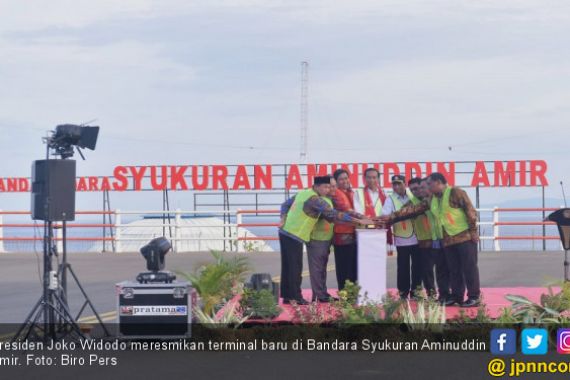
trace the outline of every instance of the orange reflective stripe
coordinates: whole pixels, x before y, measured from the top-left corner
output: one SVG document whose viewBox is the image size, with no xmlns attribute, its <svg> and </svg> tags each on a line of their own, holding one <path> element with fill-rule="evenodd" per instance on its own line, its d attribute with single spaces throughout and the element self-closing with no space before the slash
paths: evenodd
<svg viewBox="0 0 570 380">
<path fill-rule="evenodd" d="M 446 215 L 447 218 L 449 223 L 452 225 L 455 225 L 455 221 L 452 216 L 450 212 L 447 212 Z"/>
<path fill-rule="evenodd" d="M 407 230 L 407 225 L 406 221 L 402 221 L 404 222 L 401 222 L 402 228 L 404 231 Z"/>
</svg>

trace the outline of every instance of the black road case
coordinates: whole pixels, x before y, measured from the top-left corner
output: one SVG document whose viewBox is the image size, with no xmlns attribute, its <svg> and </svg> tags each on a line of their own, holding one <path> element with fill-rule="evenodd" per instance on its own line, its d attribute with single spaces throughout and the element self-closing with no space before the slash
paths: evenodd
<svg viewBox="0 0 570 380">
<path fill-rule="evenodd" d="M 190 328 L 192 304 L 191 297 L 189 297 L 190 287 L 188 282 L 156 283 L 140 283 L 132 281 L 125 281 L 116 284 L 117 304 L 117 309 L 119 328 L 119 334 L 123 336 L 148 338 L 153 337 L 163 338 L 190 337 Z"/>
</svg>

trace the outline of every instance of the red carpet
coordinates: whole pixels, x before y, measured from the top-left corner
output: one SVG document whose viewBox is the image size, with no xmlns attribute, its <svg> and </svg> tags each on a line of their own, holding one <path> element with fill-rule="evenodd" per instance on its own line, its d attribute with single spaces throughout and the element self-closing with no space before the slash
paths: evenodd
<svg viewBox="0 0 570 380">
<path fill-rule="evenodd" d="M 515 287 L 513 288 L 482 288 L 483 302 L 486 306 L 488 315 L 494 318 L 499 315 L 501 308 L 512 305 L 509 301 L 505 299 L 505 295 L 511 294 L 524 296 L 535 302 L 539 301 L 540 295 L 547 292 L 546 288 Z M 328 304 L 319 304 L 316 312 L 308 313 L 307 311 L 311 306 L 297 306 L 297 311 L 294 306 L 282 304 L 280 299 L 280 306 L 283 311 L 278 317 L 272 320 L 272 322 L 283 323 L 291 322 L 296 323 L 301 323 L 305 322 L 309 323 L 330 320 L 332 316 L 332 311 Z M 461 308 L 457 307 L 446 307 L 447 320 L 452 319 L 460 315 L 460 310 L 464 310 L 467 316 L 474 317 L 477 313 L 477 308 Z M 303 295 L 306 300 L 310 300 L 312 293 L 310 289 L 303 289 Z M 317 320 L 308 321 L 306 316 L 310 314 L 316 317 Z M 334 289 L 328 289 L 331 295 L 336 296 L 338 290 Z M 302 311 L 305 320 L 300 320 L 298 311 Z M 390 293 L 397 294 L 397 289 L 388 289 Z"/>
</svg>

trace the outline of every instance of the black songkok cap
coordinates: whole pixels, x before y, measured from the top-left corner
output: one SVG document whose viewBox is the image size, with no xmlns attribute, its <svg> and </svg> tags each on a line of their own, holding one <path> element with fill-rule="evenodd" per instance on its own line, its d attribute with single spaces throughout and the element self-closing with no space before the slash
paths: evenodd
<svg viewBox="0 0 570 380">
<path fill-rule="evenodd" d="M 332 177 L 329 175 L 325 175 L 327 176 L 318 176 L 314 178 L 314 185 L 326 184 L 330 184 L 331 182 Z"/>
</svg>

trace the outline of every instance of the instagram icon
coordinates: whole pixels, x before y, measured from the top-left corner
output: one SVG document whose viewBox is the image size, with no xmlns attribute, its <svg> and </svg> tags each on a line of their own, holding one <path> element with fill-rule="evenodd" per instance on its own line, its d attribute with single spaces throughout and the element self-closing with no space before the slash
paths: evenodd
<svg viewBox="0 0 570 380">
<path fill-rule="evenodd" d="M 570 329 L 566 328 L 561 328 L 557 330 L 557 352 L 561 354 L 570 354 Z"/>
</svg>

